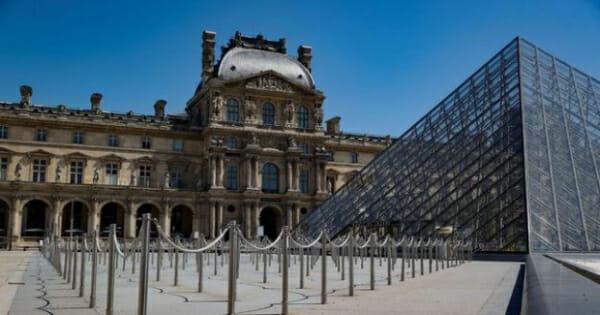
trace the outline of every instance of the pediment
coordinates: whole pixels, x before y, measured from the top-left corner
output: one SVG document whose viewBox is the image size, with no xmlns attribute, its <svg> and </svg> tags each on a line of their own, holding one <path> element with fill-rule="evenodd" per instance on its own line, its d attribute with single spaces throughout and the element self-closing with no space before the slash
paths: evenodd
<svg viewBox="0 0 600 315">
<path fill-rule="evenodd" d="M 241 78 L 227 82 L 226 85 L 240 86 L 249 89 L 265 91 L 270 91 L 290 94 L 301 93 L 319 94 L 319 92 L 302 86 L 290 81 L 282 75 L 274 71 L 270 70 L 256 75 Z"/>
<path fill-rule="evenodd" d="M 125 160 L 125 159 L 115 154 L 110 154 L 103 156 L 98 160 L 105 161 L 117 161 L 121 162 L 121 161 Z"/>
<path fill-rule="evenodd" d="M 87 159 L 91 157 L 90 156 L 80 152 L 75 152 L 67 154 L 66 155 L 65 153 L 64 158 L 71 160 L 83 159 Z"/>
</svg>

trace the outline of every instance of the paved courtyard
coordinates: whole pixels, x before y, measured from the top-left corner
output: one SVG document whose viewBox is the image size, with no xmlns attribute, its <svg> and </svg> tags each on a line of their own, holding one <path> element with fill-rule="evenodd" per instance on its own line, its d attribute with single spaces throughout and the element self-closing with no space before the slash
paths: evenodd
<svg viewBox="0 0 600 315">
<path fill-rule="evenodd" d="M 416 266 L 416 277 L 411 279 L 411 268 L 406 268 L 406 281 L 400 282 L 400 259 L 393 273 L 393 284 L 388 287 L 386 277 L 386 263 L 376 260 L 376 287 L 374 291 L 369 290 L 369 278 L 368 259 L 364 260 L 364 270 L 359 261 L 355 266 L 355 297 L 348 296 L 348 274 L 343 281 L 332 260 L 328 258 L 328 304 L 320 305 L 320 260 L 305 279 L 305 289 L 299 289 L 299 262 L 292 257 L 290 261 L 289 310 L 292 314 L 504 314 L 519 270 L 519 263 L 495 262 L 473 262 L 429 274 L 427 261 L 425 261 L 425 276 L 420 276 L 418 260 Z M 3 281 L 1 289 L 18 288 L 11 303 L 11 295 L 1 294 L 0 307 L 6 307 L 10 303 L 10 314 L 105 314 L 106 301 L 107 270 L 102 258 L 99 265 L 96 309 L 88 309 L 91 267 L 88 261 L 84 297 L 80 299 L 78 289 L 74 290 L 39 253 L 0 252 Z M 198 281 L 194 259 L 190 254 L 184 271 L 180 270 L 179 286 L 173 286 L 174 271 L 166 254 L 161 274 L 161 281 L 156 282 L 156 258 L 151 259 L 148 301 L 149 314 L 225 314 L 227 295 L 227 261 L 221 267 L 221 256 L 217 260 L 217 275 L 214 275 L 214 258 L 211 254 L 204 263 L 204 289 L 202 293 L 197 292 Z M 243 255 L 241 261 L 236 312 L 240 314 L 276 314 L 280 312 L 281 291 L 281 278 L 275 254 L 268 270 L 267 283 L 262 283 L 262 269 L 256 270 L 249 255 Z M 138 272 L 133 274 L 129 262 L 124 272 L 119 259 L 115 287 L 115 314 L 135 314 L 137 309 L 137 290 Z M 4 270 L 20 270 L 25 270 L 23 275 L 14 272 L 11 283 L 16 283 L 14 277 L 23 284 L 7 284 Z"/>
</svg>

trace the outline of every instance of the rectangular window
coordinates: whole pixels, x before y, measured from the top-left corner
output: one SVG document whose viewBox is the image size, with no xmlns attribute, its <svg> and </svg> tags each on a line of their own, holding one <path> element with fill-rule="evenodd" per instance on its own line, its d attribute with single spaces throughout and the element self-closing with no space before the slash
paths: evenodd
<svg viewBox="0 0 600 315">
<path fill-rule="evenodd" d="M 227 138 L 227 148 L 233 150 L 238 149 L 238 141 L 236 137 L 235 137 L 232 136 Z"/>
<path fill-rule="evenodd" d="M 47 130 L 43 128 L 38 128 L 36 131 L 36 141 L 44 142 L 47 141 Z"/>
<path fill-rule="evenodd" d="M 84 171 L 83 162 L 81 161 L 72 161 L 70 164 L 70 183 L 73 184 L 82 184 L 83 182 L 83 169 Z"/>
<path fill-rule="evenodd" d="M 151 177 L 152 167 L 149 165 L 140 165 L 139 167 L 138 182 L 138 186 L 143 187 L 150 187 L 151 181 Z"/>
<path fill-rule="evenodd" d="M 183 139 L 174 139 L 173 142 L 173 151 L 176 152 L 183 152 L 184 150 L 184 143 Z"/>
<path fill-rule="evenodd" d="M 308 143 L 300 143 L 299 145 L 302 150 L 302 153 L 305 154 L 310 154 L 310 147 Z"/>
<path fill-rule="evenodd" d="M 352 152 L 351 155 L 351 163 L 357 164 L 358 162 L 359 164 L 359 158 L 358 153 L 354 152 Z"/>
<path fill-rule="evenodd" d="M 80 131 L 75 131 L 73 134 L 72 142 L 75 144 L 83 144 L 84 142 L 84 133 Z"/>
<path fill-rule="evenodd" d="M 8 161 L 8 158 L 4 157 L 0 158 L 0 181 L 3 181 L 7 180 Z"/>
<path fill-rule="evenodd" d="M 119 140 L 117 135 L 111 134 L 112 135 L 108 135 L 108 146 L 114 147 L 118 147 L 119 145 Z"/>
<path fill-rule="evenodd" d="M 182 188 L 184 187 L 184 183 L 183 179 L 184 175 L 184 171 L 182 167 L 180 166 L 175 166 L 170 168 L 170 180 L 169 187 L 172 188 Z"/>
<path fill-rule="evenodd" d="M 46 173 L 47 161 L 44 159 L 34 159 L 33 162 L 33 179 L 32 177 L 33 182 L 45 182 L 46 180 Z"/>
<path fill-rule="evenodd" d="M 237 190 L 238 186 L 238 169 L 236 165 L 228 165 L 226 169 L 226 178 L 225 187 L 229 190 Z"/>
<path fill-rule="evenodd" d="M 143 137 L 142 138 L 142 148 L 145 149 L 151 149 L 151 138 L 149 136 L 145 136 Z"/>
<path fill-rule="evenodd" d="M 308 193 L 309 191 L 309 174 L 308 170 L 300 170 L 299 178 L 300 192 L 303 193 Z"/>
<path fill-rule="evenodd" d="M 119 168 L 117 163 L 109 163 L 105 165 L 106 178 L 105 183 L 109 185 L 116 185 L 118 184 L 118 180 Z"/>
<path fill-rule="evenodd" d="M 8 137 L 8 126 L 4 125 L 0 125 L 0 139 L 7 139 Z"/>
</svg>

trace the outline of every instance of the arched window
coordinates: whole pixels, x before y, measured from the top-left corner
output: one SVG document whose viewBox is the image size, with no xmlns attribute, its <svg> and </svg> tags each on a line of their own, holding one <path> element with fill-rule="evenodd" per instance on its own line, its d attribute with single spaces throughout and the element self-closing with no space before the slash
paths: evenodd
<svg viewBox="0 0 600 315">
<path fill-rule="evenodd" d="M 239 122 L 239 105 L 238 101 L 232 98 L 227 99 L 226 108 L 227 121 L 232 122 Z"/>
<path fill-rule="evenodd" d="M 269 163 L 265 163 L 262 170 L 262 192 L 276 193 L 278 192 L 279 184 L 279 173 L 278 168 L 275 164 Z"/>
<path fill-rule="evenodd" d="M 268 102 L 263 104 L 262 113 L 262 115 L 263 125 L 272 126 L 275 124 L 275 108 L 273 104 Z"/>
<path fill-rule="evenodd" d="M 297 114 L 297 122 L 298 128 L 307 129 L 309 128 L 309 114 L 308 110 L 305 106 L 301 105 L 298 107 Z"/>
</svg>

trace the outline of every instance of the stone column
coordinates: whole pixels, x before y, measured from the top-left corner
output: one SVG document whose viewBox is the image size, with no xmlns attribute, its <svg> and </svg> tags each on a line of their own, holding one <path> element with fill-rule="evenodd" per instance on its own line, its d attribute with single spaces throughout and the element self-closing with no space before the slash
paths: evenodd
<svg viewBox="0 0 600 315">
<path fill-rule="evenodd" d="M 215 229 L 216 217 L 216 202 L 210 199 L 209 204 L 209 221 L 208 219 L 209 224 L 208 233 L 209 231 L 209 236 L 211 239 L 215 237 L 216 233 L 215 234 L 216 228 Z"/>
<path fill-rule="evenodd" d="M 216 223 L 216 227 L 219 234 L 223 226 L 223 202 L 221 201 L 220 200 L 217 204 L 216 215 L 216 219 L 217 219 Z"/>
<path fill-rule="evenodd" d="M 246 161 L 246 182 L 247 188 L 252 188 L 252 163 L 251 158 L 247 158 Z"/>
<path fill-rule="evenodd" d="M 258 238 L 258 227 L 260 223 L 259 220 L 259 203 L 255 201 L 252 205 L 252 236 L 254 239 Z"/>
<path fill-rule="evenodd" d="M 170 237 L 171 227 L 171 223 L 170 225 L 171 219 L 171 213 L 169 205 L 165 204 L 161 210 L 160 213 L 160 219 L 159 217 L 160 224 L 164 231 L 166 235 Z"/>
<path fill-rule="evenodd" d="M 299 186 L 299 167 L 300 169 L 299 164 L 300 164 L 299 161 L 295 161 L 294 164 L 294 183 L 293 185 L 295 190 L 299 190 L 300 189 Z"/>
<path fill-rule="evenodd" d="M 14 197 L 12 201 L 12 211 L 8 211 L 11 213 L 10 220 L 10 228 L 9 235 L 11 236 L 11 240 L 9 242 L 11 247 L 17 243 L 21 236 L 21 230 L 22 210 L 23 212 L 22 205 L 22 201 L 21 197 Z"/>
<path fill-rule="evenodd" d="M 321 186 L 322 192 L 326 192 L 327 190 L 327 176 L 325 168 L 325 163 L 321 163 L 320 168 L 321 166 Z"/>
<path fill-rule="evenodd" d="M 195 204 L 195 208 L 193 210 L 192 234 L 193 237 L 197 236 L 195 235 L 197 232 L 198 236 L 201 232 L 201 211 L 200 206 L 199 204 Z"/>
<path fill-rule="evenodd" d="M 292 161 L 287 161 L 287 190 L 290 191 L 294 190 L 293 183 L 293 172 Z"/>
<path fill-rule="evenodd" d="M 258 158 L 255 158 L 254 161 L 253 187 L 258 188 L 260 188 L 261 184 L 259 184 L 259 172 L 260 168 L 259 166 L 259 162 Z"/>
<path fill-rule="evenodd" d="M 293 227 L 295 227 L 299 224 L 300 218 L 300 210 L 298 205 L 296 204 L 294 204 L 293 211 Z"/>
<path fill-rule="evenodd" d="M 319 164 L 317 162 L 315 169 L 315 176 L 316 192 L 318 193 L 322 191 L 321 183 L 321 169 Z"/>
<path fill-rule="evenodd" d="M 100 223 L 100 213 L 99 204 L 98 200 L 92 199 L 90 202 L 90 207 L 88 215 L 88 224 L 87 231 L 88 235 L 91 235 L 95 228 L 97 228 Z"/>
<path fill-rule="evenodd" d="M 134 208 L 134 204 L 131 200 L 128 204 L 127 210 L 126 208 L 125 211 L 125 221 L 124 234 L 126 238 L 131 238 L 129 239 L 135 238 L 136 232 L 136 209 Z"/>
<path fill-rule="evenodd" d="M 53 234 L 60 237 L 62 233 L 63 228 L 62 225 L 62 218 L 64 215 L 62 207 L 64 206 L 60 198 L 55 198 L 54 201 L 53 211 L 51 211 L 51 221 L 50 223 L 53 229 Z"/>
<path fill-rule="evenodd" d="M 217 182 L 216 180 L 217 176 L 216 167 L 216 160 L 214 156 L 212 156 L 211 155 L 209 164 L 211 177 L 211 187 L 213 187 L 217 186 Z"/>
<path fill-rule="evenodd" d="M 292 215 L 293 208 L 293 204 L 289 204 L 286 206 L 285 215 L 285 225 L 289 228 L 291 228 L 293 223 L 292 220 L 293 216 Z"/>
<path fill-rule="evenodd" d="M 221 156 L 219 156 L 218 159 L 218 169 L 217 186 L 219 187 L 223 187 L 224 179 L 224 158 Z"/>
<path fill-rule="evenodd" d="M 252 237 L 252 205 L 249 201 L 245 204 L 244 215 L 244 234 L 246 238 L 251 239 Z"/>
</svg>

